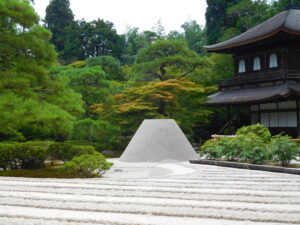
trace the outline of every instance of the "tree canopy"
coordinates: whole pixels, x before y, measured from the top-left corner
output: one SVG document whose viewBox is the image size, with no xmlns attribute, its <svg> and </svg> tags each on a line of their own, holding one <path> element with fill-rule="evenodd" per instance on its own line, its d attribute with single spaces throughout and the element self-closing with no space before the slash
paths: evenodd
<svg viewBox="0 0 300 225">
<path fill-rule="evenodd" d="M 0 50 L 0 103 L 1 107 L 0 118 L 0 139 L 10 138 L 15 139 L 24 139 L 25 132 L 29 136 L 33 133 L 39 133 L 42 129 L 46 137 L 65 138 L 71 127 L 76 115 L 82 112 L 82 103 L 80 95 L 67 87 L 67 82 L 61 78 L 49 75 L 48 69 L 55 61 L 56 54 L 54 50 L 54 46 L 49 43 L 51 36 L 50 32 L 43 27 L 38 25 L 39 18 L 27 0 L 4 0 L 0 2 Z M 77 102 L 73 102 L 75 98 Z"/>
<path fill-rule="evenodd" d="M 140 50 L 137 56 L 136 63 L 134 67 L 134 71 L 139 75 L 139 79 L 146 80 L 152 80 L 154 79 L 165 80 L 173 78 L 181 78 L 185 77 L 191 73 L 195 71 L 196 68 L 203 65 L 202 61 L 197 55 L 197 53 L 189 49 L 186 43 L 180 40 L 159 40 L 154 43 Z"/>
</svg>

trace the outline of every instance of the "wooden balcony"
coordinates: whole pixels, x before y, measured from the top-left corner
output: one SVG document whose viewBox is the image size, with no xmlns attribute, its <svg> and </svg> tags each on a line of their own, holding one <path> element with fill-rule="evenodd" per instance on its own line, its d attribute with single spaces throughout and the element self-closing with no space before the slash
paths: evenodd
<svg viewBox="0 0 300 225">
<path fill-rule="evenodd" d="M 275 71 L 270 71 L 256 72 L 251 74 L 243 75 L 239 75 L 232 78 L 226 79 L 224 79 L 219 82 L 219 88 L 226 87 L 243 85 L 256 84 L 264 82 L 286 81 L 291 80 L 300 81 L 300 70 L 277 70 Z"/>
</svg>

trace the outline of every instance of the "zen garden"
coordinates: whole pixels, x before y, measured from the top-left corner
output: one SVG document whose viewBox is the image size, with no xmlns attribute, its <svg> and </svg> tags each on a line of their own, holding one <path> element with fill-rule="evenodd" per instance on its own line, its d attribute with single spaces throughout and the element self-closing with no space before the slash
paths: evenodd
<svg viewBox="0 0 300 225">
<path fill-rule="evenodd" d="M 205 27 L 190 19 L 175 30 L 167 32 L 160 19 L 150 31 L 131 27 L 123 34 L 119 34 L 113 23 L 100 18 L 96 20 L 75 19 L 76 15 L 71 11 L 72 0 L 50 0 L 43 19 L 35 12 L 35 5 L 39 0 L 0 0 L 0 225 L 89 225 L 96 224 L 131 225 L 167 224 L 178 225 L 300 225 L 300 4 L 300 0 L 206 0 Z"/>
</svg>

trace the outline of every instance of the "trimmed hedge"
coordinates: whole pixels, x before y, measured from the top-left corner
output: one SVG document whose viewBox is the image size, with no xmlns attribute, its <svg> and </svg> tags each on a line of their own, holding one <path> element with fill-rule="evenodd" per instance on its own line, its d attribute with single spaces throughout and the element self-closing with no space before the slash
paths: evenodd
<svg viewBox="0 0 300 225">
<path fill-rule="evenodd" d="M 45 159 L 48 157 L 48 148 L 51 142 L 45 141 L 28 141 L 30 142 L 18 143 L 0 143 L 0 167 L 5 170 L 8 169 L 34 169 L 43 168 Z"/>
<path fill-rule="evenodd" d="M 46 141 L 28 141 L 30 142 L 18 143 L 0 143 L 0 166 L 3 170 L 12 169 L 39 169 L 44 167 L 44 163 L 47 158 L 51 160 L 52 164 L 56 160 L 61 160 L 65 162 L 70 160 L 75 157 L 84 154 L 94 154 L 96 149 L 92 146 L 75 146 L 67 142 L 57 143 Z"/>
</svg>

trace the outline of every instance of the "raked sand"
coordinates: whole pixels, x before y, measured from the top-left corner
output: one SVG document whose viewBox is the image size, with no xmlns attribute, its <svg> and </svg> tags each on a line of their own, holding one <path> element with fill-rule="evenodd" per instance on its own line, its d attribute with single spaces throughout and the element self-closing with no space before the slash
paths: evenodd
<svg viewBox="0 0 300 225">
<path fill-rule="evenodd" d="M 43 225 L 120 224 L 133 225 L 137 224 L 182 225 L 280 225 L 300 224 L 300 176 L 284 174 L 200 165 L 195 165 L 184 162 L 167 161 L 159 163 L 126 163 L 115 160 L 115 166 L 102 179 L 41 179 L 0 177 L 0 225 Z"/>
</svg>

